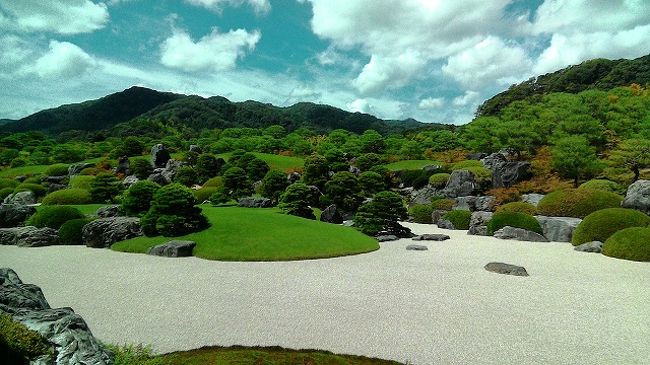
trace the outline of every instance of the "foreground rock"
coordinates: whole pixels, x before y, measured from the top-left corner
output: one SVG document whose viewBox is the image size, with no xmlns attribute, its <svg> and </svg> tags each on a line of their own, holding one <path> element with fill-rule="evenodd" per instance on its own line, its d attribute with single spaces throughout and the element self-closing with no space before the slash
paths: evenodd
<svg viewBox="0 0 650 365">
<path fill-rule="evenodd" d="M 488 236 L 488 231 L 487 224 L 489 220 L 491 220 L 494 213 L 490 212 L 478 211 L 472 213 L 470 220 L 469 228 L 468 233 L 469 235 Z"/>
<path fill-rule="evenodd" d="M 524 267 L 504 263 L 496 262 L 490 262 L 484 266 L 485 270 L 496 273 L 517 276 L 521 276 L 525 277 L 529 276 L 529 275 Z"/>
<path fill-rule="evenodd" d="M 465 196 L 470 196 L 478 188 L 478 184 L 476 183 L 474 175 L 470 172 L 466 170 L 454 170 L 451 174 L 445 187 L 442 191 L 443 195 L 449 198 L 453 198 Z"/>
<path fill-rule="evenodd" d="M 83 244 L 89 247 L 98 248 L 103 248 L 110 247 L 113 243 L 136 237 L 144 235 L 138 218 L 130 217 L 113 217 L 111 218 L 104 218 L 98 219 L 87 224 L 83 227 L 82 234 Z"/>
<path fill-rule="evenodd" d="M 36 204 L 36 198 L 35 194 L 31 191 L 22 191 L 17 193 L 9 195 L 5 198 L 3 202 L 4 204 L 19 205 L 31 205 Z"/>
<path fill-rule="evenodd" d="M 35 208 L 31 206 L 11 204 L 0 204 L 0 227 L 15 227 L 21 225 L 32 215 L 36 212 Z"/>
<path fill-rule="evenodd" d="M 506 226 L 499 230 L 494 233 L 494 238 L 505 239 L 512 239 L 521 241 L 538 242 L 548 242 L 548 240 L 543 236 L 535 232 L 530 231 L 520 228 Z"/>
<path fill-rule="evenodd" d="M 0 244 L 9 245 L 14 245 L 24 247 L 38 247 L 54 245 L 58 244 L 58 231 L 50 228 L 39 228 L 31 226 L 20 227 L 0 229 Z"/>
<path fill-rule="evenodd" d="M 324 222 L 336 224 L 342 224 L 344 220 L 342 215 L 336 206 L 337 205 L 331 204 L 333 205 L 330 205 L 322 211 L 320 219 L 323 223 Z"/>
<path fill-rule="evenodd" d="M 108 205 L 110 206 L 101 207 L 96 211 L 96 215 L 101 218 L 105 218 L 116 217 L 119 215 L 119 211 L 120 207 L 119 205 Z"/>
<path fill-rule="evenodd" d="M 197 244 L 193 241 L 172 240 L 163 244 L 152 247 L 148 250 L 147 254 L 151 255 L 167 257 L 187 257 L 192 256 L 193 249 Z"/>
<path fill-rule="evenodd" d="M 437 226 L 442 229 L 456 230 L 454 229 L 456 229 L 453 223 L 450 221 L 446 219 L 442 218 L 440 218 L 437 223 Z"/>
<path fill-rule="evenodd" d="M 442 217 L 443 216 L 449 212 L 450 211 L 444 210 L 434 210 L 432 213 L 432 223 L 434 224 L 438 224 L 438 223 Z"/>
<path fill-rule="evenodd" d="M 24 284 L 13 270 L 6 268 L 0 268 L 0 313 L 4 312 L 28 328 L 37 332 L 54 346 L 55 353 L 51 355 L 45 355 L 31 364 L 48 365 L 52 364 L 61 365 L 76 365 L 80 364 L 109 365 L 113 363 L 108 351 L 94 337 L 83 318 L 77 314 L 70 308 L 52 309 L 38 286 L 28 284 Z"/>
<path fill-rule="evenodd" d="M 418 190 L 413 190 L 410 194 L 409 203 L 409 207 L 422 204 L 426 205 L 431 203 L 432 198 L 440 194 L 439 191 L 430 186 L 426 186 Z"/>
<path fill-rule="evenodd" d="M 406 250 L 423 251 L 429 250 L 428 249 L 428 247 L 423 245 L 408 245 L 406 248 Z"/>
<path fill-rule="evenodd" d="M 242 198 L 238 200 L 238 207 L 255 208 L 265 208 L 272 207 L 273 203 L 270 199 L 266 198 L 254 198 L 250 197 L 252 198 Z"/>
<path fill-rule="evenodd" d="M 386 242 L 400 240 L 398 239 L 400 238 L 395 235 L 381 235 L 374 237 L 376 238 L 378 242 Z"/>
<path fill-rule="evenodd" d="M 650 180 L 638 180 L 629 186 L 625 197 L 622 203 L 622 207 L 627 208 L 636 209 L 641 211 L 647 214 L 650 214 Z"/>
<path fill-rule="evenodd" d="M 593 242 L 588 242 L 574 247 L 574 250 L 582 252 L 597 253 L 601 253 L 602 251 L 603 242 L 597 241 L 591 241 Z"/>
<path fill-rule="evenodd" d="M 450 236 L 443 234 L 423 234 L 419 236 L 417 236 L 412 238 L 412 240 L 421 241 L 444 241 L 450 239 Z"/>
<path fill-rule="evenodd" d="M 133 185 L 139 181 L 138 177 L 134 175 L 130 175 L 126 177 L 125 178 L 122 182 L 123 187 L 126 189 L 130 188 Z"/>
<path fill-rule="evenodd" d="M 573 233 L 582 220 L 578 218 L 566 217 L 557 217 L 535 216 L 541 226 L 544 235 L 548 240 L 558 242 L 570 242 L 572 238 Z"/>
</svg>

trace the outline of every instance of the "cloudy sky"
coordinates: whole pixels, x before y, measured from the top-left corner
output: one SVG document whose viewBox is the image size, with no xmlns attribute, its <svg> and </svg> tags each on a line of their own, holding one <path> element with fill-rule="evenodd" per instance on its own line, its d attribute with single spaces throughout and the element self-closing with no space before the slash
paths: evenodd
<svg viewBox="0 0 650 365">
<path fill-rule="evenodd" d="M 207 96 L 222 95 L 236 102 L 251 99 L 286 106 L 302 100 L 330 104 L 347 110 L 367 112 L 383 118 L 398 119 L 413 117 L 424 122 L 469 123 L 478 103 L 514 83 L 592 58 L 634 58 L 650 53 L 650 0 L 103 0 L 0 0 L 0 108 L 0 118 L 19 118 L 48 107 L 100 97 L 136 85 L 162 90 Z"/>
</svg>

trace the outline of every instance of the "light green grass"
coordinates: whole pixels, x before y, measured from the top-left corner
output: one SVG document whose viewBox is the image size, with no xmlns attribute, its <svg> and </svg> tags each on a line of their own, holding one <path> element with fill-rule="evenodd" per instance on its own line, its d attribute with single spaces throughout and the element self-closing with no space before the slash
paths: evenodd
<svg viewBox="0 0 650 365">
<path fill-rule="evenodd" d="M 79 210 L 82 214 L 87 215 L 95 215 L 96 211 L 100 208 L 106 206 L 106 204 L 86 204 L 82 205 L 65 205 L 67 206 L 75 208 Z M 40 209 L 45 206 L 40 206 L 36 209 L 38 210 Z"/>
<path fill-rule="evenodd" d="M 414 170 L 421 169 L 427 166 L 434 165 L 442 165 L 442 163 L 438 161 L 428 160 L 402 160 L 404 161 L 399 161 L 388 164 L 385 166 L 390 170 L 394 171 L 405 170 Z"/>
<path fill-rule="evenodd" d="M 230 261 L 275 261 L 309 259 L 333 257 L 369 252 L 380 248 L 376 240 L 363 234 L 352 228 L 340 226 L 283 214 L 276 208 L 261 209 L 232 207 L 206 207 L 202 208 L 211 223 L 211 227 L 203 231 L 176 238 L 175 239 L 196 241 L 197 245 L 193 252 L 195 256 L 207 259 Z M 170 238 L 160 237 L 139 237 L 114 244 L 111 248 L 116 251 L 144 253 L 151 247 L 170 240 Z"/>
<path fill-rule="evenodd" d="M 44 173 L 49 166 L 50 165 L 32 165 L 30 166 L 23 166 L 14 168 L 10 168 L 6 169 L 0 171 L 0 177 L 10 177 L 12 178 L 18 176 L 26 176 L 40 174 Z"/>
<path fill-rule="evenodd" d="M 264 161 L 269 165 L 271 169 L 275 169 L 287 172 L 291 171 L 302 170 L 304 163 L 304 159 L 297 157 L 285 156 L 270 154 L 253 152 L 254 155 Z M 228 160 L 232 153 L 225 153 L 217 155 L 217 156 Z"/>
</svg>

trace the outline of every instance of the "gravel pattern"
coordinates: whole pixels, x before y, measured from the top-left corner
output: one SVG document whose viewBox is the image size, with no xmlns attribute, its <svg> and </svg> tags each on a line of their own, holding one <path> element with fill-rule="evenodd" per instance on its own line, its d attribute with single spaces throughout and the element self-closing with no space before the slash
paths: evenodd
<svg viewBox="0 0 650 365">
<path fill-rule="evenodd" d="M 293 348 L 318 348 L 335 352 L 372 356 L 420 364 L 649 364 L 650 342 L 650 265 L 575 252 L 570 243 L 537 243 L 497 240 L 491 237 L 468 236 L 465 231 L 446 231 L 431 225 L 407 224 L 416 233 L 444 233 L 451 236 L 450 241 L 428 243 L 429 250 L 423 253 L 405 250 L 411 239 L 383 243 L 379 252 L 333 259 L 269 263 L 239 263 L 210 261 L 194 258 L 173 259 L 70 246 L 27 248 L 0 246 L 0 267 L 12 267 L 24 281 L 41 286 L 52 307 L 69 306 L 85 318 L 95 335 L 105 342 L 152 344 L 158 352 L 192 349 L 208 345 L 276 345 Z M 506 262 L 526 267 L 531 277 L 524 278 L 487 272 L 483 267 L 491 261 Z"/>
</svg>

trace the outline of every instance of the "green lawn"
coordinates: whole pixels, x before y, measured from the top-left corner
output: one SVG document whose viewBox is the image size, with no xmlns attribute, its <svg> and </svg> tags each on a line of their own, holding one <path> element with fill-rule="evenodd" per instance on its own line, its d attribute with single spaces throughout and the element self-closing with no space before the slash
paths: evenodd
<svg viewBox="0 0 650 365">
<path fill-rule="evenodd" d="M 264 161 L 273 169 L 281 170 L 286 172 L 298 170 L 302 169 L 304 165 L 304 159 L 297 157 L 284 156 L 271 154 L 262 153 L 258 153 L 254 152 L 253 154 L 257 157 Z M 218 156 L 228 160 L 232 153 L 225 153 L 217 155 Z"/>
<path fill-rule="evenodd" d="M 428 160 L 405 160 L 401 161 L 395 162 L 385 165 L 388 169 L 393 171 L 406 170 L 412 170 L 421 169 L 427 166 L 434 165 L 442 165 L 442 163 L 438 161 Z"/>
<path fill-rule="evenodd" d="M 17 176 L 26 175 L 24 176 L 39 174 L 44 173 L 49 166 L 50 165 L 33 165 L 29 166 L 25 166 L 5 169 L 0 171 L 0 177 L 10 177 L 12 178 Z"/>
<path fill-rule="evenodd" d="M 83 205 L 67 205 L 69 206 L 78 209 L 82 214 L 89 215 L 94 215 L 99 208 L 106 206 L 106 204 L 87 204 Z M 42 205 L 38 207 L 37 206 L 37 210 L 44 206 Z"/>
<path fill-rule="evenodd" d="M 376 240 L 363 234 L 352 228 L 340 226 L 283 214 L 276 208 L 261 209 L 232 207 L 216 207 L 204 206 L 203 210 L 212 225 L 207 230 L 176 238 L 198 242 L 194 252 L 195 256 L 207 259 L 230 261 L 276 261 L 324 258 L 363 253 L 377 250 L 379 246 Z M 111 248 L 116 251 L 144 253 L 152 246 L 166 242 L 171 238 L 160 237 L 139 237 L 114 244 Z"/>
</svg>

